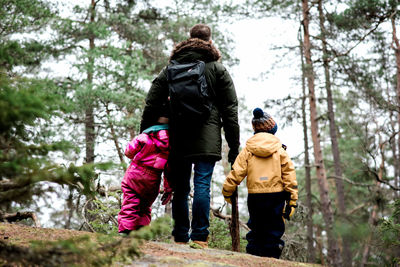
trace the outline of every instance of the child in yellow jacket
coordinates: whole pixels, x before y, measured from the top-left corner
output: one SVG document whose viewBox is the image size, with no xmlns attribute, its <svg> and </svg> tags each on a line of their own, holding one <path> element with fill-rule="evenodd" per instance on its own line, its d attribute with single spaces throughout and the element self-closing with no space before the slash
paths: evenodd
<svg viewBox="0 0 400 267">
<path fill-rule="evenodd" d="M 227 202 L 231 203 L 230 198 L 238 185 L 247 177 L 249 219 L 248 224 L 250 230 L 246 236 L 248 243 L 246 249 L 247 253 L 260 256 L 279 258 L 285 243 L 281 238 L 285 229 L 284 218 L 289 220 L 297 207 L 296 202 L 298 198 L 298 192 L 296 176 L 294 166 L 290 158 L 286 152 L 286 148 L 274 134 L 277 132 L 277 125 L 270 115 L 264 112 L 261 108 L 256 108 L 253 112 L 252 124 L 254 131 L 254 135 L 247 141 L 244 149 L 240 152 L 233 165 L 232 170 L 228 175 L 223 186 L 222 192 Z"/>
</svg>

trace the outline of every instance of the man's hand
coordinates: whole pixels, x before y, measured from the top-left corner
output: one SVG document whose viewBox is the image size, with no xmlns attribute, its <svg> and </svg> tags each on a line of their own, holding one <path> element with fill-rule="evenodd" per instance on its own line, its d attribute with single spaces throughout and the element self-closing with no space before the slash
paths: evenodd
<svg viewBox="0 0 400 267">
<path fill-rule="evenodd" d="M 238 151 L 234 151 L 230 150 L 228 153 L 228 162 L 232 165 L 233 165 L 235 161 L 237 156 L 238 156 Z"/>
<path fill-rule="evenodd" d="M 297 207 L 296 200 L 289 200 L 291 201 L 287 201 L 285 206 L 283 214 L 283 218 L 290 220 L 291 216 L 294 214 L 295 210 Z"/>
</svg>

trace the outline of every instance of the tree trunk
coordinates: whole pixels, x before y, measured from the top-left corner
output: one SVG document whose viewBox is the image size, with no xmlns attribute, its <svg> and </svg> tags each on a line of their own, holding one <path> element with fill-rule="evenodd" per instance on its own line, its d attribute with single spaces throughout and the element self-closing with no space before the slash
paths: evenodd
<svg viewBox="0 0 400 267">
<path fill-rule="evenodd" d="M 316 243 L 318 251 L 319 257 L 320 257 L 321 265 L 323 266 L 327 265 L 325 263 L 325 259 L 323 251 L 324 248 L 323 245 L 322 230 L 320 226 L 317 226 L 316 233 Z"/>
<path fill-rule="evenodd" d="M 86 156 L 85 163 L 94 163 L 95 155 L 95 133 L 94 110 L 94 105 L 92 95 L 92 93 L 90 93 L 86 100 L 85 119 L 85 134 Z M 87 69 L 87 84 L 91 91 L 93 85 L 94 67 L 94 58 L 93 51 L 95 48 L 95 36 L 93 32 L 93 26 L 89 34 L 89 47 Z M 83 215 L 88 228 L 93 232 L 95 231 L 89 223 L 96 219 L 96 215 L 87 211 L 91 210 L 95 210 L 97 206 L 93 203 L 92 199 L 88 199 L 86 203 Z M 90 24 L 93 24 L 95 19 L 95 12 L 96 4 L 95 0 L 91 0 L 90 11 Z"/>
<path fill-rule="evenodd" d="M 330 265 L 335 266 L 340 266 L 341 262 L 336 239 L 333 232 L 334 221 L 332 208 L 329 196 L 329 190 L 320 142 L 317 113 L 314 77 L 313 66 L 311 58 L 311 47 L 309 29 L 309 13 L 308 0 L 302 0 L 303 21 L 304 39 L 304 53 L 306 61 L 306 73 L 308 84 L 310 108 L 311 132 L 312 136 L 316 169 L 316 173 L 318 180 L 322 213 L 326 227 L 325 228 L 328 240 L 328 260 Z"/>
<path fill-rule="evenodd" d="M 299 37 L 300 47 L 301 66 L 302 74 L 302 95 L 303 93 L 302 102 L 302 121 L 304 141 L 304 151 L 305 179 L 306 201 L 306 205 L 309 211 L 307 218 L 307 242 L 308 258 L 308 262 L 315 262 L 315 251 L 313 243 L 313 210 L 312 203 L 311 180 L 311 169 L 309 157 L 308 131 L 307 125 L 306 108 L 306 98 L 307 98 L 305 85 L 306 81 L 304 58 L 303 41 L 301 36 Z"/>
<path fill-rule="evenodd" d="M 397 151 L 397 138 L 399 138 L 400 140 L 400 136 L 396 138 L 395 137 L 390 140 L 390 147 L 393 157 L 393 162 L 399 162 L 399 158 L 400 156 Z M 396 187 L 400 187 L 400 164 L 394 164 L 394 173 L 395 185 Z M 398 124 L 396 115 L 391 111 L 389 116 L 390 120 L 391 131 L 394 133 L 398 130 L 396 130 Z M 393 194 L 394 194 L 394 198 L 399 198 L 400 196 L 400 192 L 398 191 L 394 191 Z"/>
<path fill-rule="evenodd" d="M 94 114 L 94 110 L 92 100 L 90 96 L 87 100 L 85 114 L 85 132 L 86 154 L 86 163 L 93 163 L 95 157 L 94 153 L 95 143 L 95 133 Z M 93 71 L 94 59 L 91 53 L 93 49 L 94 51 L 95 45 L 95 38 L 93 33 L 90 33 L 89 40 L 89 55 L 87 75 L 87 83 L 91 88 L 93 81 Z M 95 13 L 95 7 L 96 5 L 95 0 L 91 0 L 90 13 L 90 23 L 94 23 Z"/>
<path fill-rule="evenodd" d="M 165 206 L 165 210 L 164 208 L 165 215 L 166 215 L 172 218 L 172 202 L 167 203 Z"/>
<path fill-rule="evenodd" d="M 343 173 L 341 165 L 341 160 L 337 134 L 336 129 L 335 116 L 333 104 L 333 100 L 331 87 L 330 68 L 328 60 L 328 53 L 326 37 L 325 20 L 325 16 L 323 12 L 323 6 L 322 1 L 324 0 L 319 0 L 318 3 L 319 21 L 321 33 L 320 34 L 322 42 L 323 60 L 324 71 L 325 77 L 325 86 L 327 94 L 328 117 L 330 122 L 329 126 L 330 132 L 332 153 L 333 153 L 335 175 L 338 177 L 342 177 Z M 335 179 L 338 205 L 340 214 L 342 220 L 345 220 L 346 214 L 345 197 L 343 179 Z M 352 266 L 352 255 L 350 245 L 350 240 L 345 236 L 343 239 L 343 266 Z"/>
<path fill-rule="evenodd" d="M 400 131 L 400 43 L 398 38 L 397 37 L 395 21 L 396 17 L 396 13 L 395 13 L 391 16 L 392 32 L 392 48 L 393 48 L 395 52 L 396 62 L 396 86 L 397 104 L 399 109 L 397 118 L 398 120 L 398 128 Z M 398 136 L 397 141 L 397 146 L 398 144 L 397 150 L 399 154 L 397 156 L 397 161 L 394 165 L 400 166 L 400 136 Z M 399 187 L 400 185 L 400 176 L 399 178 L 400 173 L 399 172 L 396 178 L 396 186 Z"/>
<path fill-rule="evenodd" d="M 360 266 L 362 267 L 367 266 L 371 246 L 372 238 L 372 234 L 369 234 L 369 235 L 364 245 L 364 247 Z M 368 221 L 369 225 L 372 229 L 376 228 L 377 223 L 378 205 L 377 203 L 374 203 L 372 211 L 370 217 Z M 382 180 L 385 166 L 384 147 L 384 143 L 380 142 L 380 146 L 379 144 L 381 155 L 381 162 L 378 174 L 380 180 Z M 378 181 L 376 181 L 376 188 L 380 189 L 379 188 L 381 183 Z"/>
<path fill-rule="evenodd" d="M 69 186 L 69 195 L 67 201 L 66 201 L 68 212 L 64 227 L 66 229 L 71 229 L 71 222 L 73 215 L 74 208 L 73 205 L 73 190 L 74 190 L 72 186 Z"/>
<path fill-rule="evenodd" d="M 360 266 L 361 267 L 367 266 L 370 250 L 372 239 L 372 235 L 370 234 L 367 239 L 365 244 L 363 250 L 362 258 Z M 371 228 L 374 228 L 374 223 L 376 226 L 377 216 L 378 206 L 376 203 L 373 207 L 373 209 L 369 219 L 368 222 Z M 379 186 L 380 183 L 376 181 L 377 186 Z"/>
<path fill-rule="evenodd" d="M 105 103 L 106 113 L 108 118 L 107 119 L 107 120 L 111 135 L 111 137 L 113 141 L 119 157 L 121 163 L 124 167 L 124 154 L 120 146 L 118 141 L 118 137 L 115 131 L 114 125 L 110 119 L 111 115 L 111 112 L 109 108 L 107 103 Z M 126 170 L 125 166 L 124 168 L 124 172 Z"/>
</svg>

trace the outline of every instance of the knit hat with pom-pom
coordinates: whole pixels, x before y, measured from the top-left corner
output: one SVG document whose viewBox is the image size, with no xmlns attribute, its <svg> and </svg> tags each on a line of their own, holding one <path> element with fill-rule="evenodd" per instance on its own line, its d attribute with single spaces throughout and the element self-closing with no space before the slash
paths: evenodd
<svg viewBox="0 0 400 267">
<path fill-rule="evenodd" d="M 260 108 L 255 108 L 253 111 L 253 115 L 252 124 L 254 131 L 254 133 L 265 132 L 272 134 L 275 134 L 277 130 L 277 124 L 269 114 L 265 112 Z"/>
</svg>

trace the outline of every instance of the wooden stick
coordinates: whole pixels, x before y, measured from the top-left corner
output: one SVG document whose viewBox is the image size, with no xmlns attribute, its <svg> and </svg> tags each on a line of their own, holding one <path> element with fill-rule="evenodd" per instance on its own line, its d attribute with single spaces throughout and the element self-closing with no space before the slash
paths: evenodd
<svg viewBox="0 0 400 267">
<path fill-rule="evenodd" d="M 41 227 L 40 221 L 39 220 L 37 216 L 34 212 L 18 212 L 14 213 L 0 213 L 0 221 L 4 221 L 13 222 L 19 221 L 25 219 L 31 218 L 33 221 L 35 225 L 35 227 Z"/>
<path fill-rule="evenodd" d="M 232 240 L 232 250 L 237 252 L 240 251 L 240 235 L 239 220 L 238 201 L 238 196 L 237 189 L 236 189 L 231 198 L 232 202 L 232 217 L 230 225 L 230 232 Z"/>
</svg>

